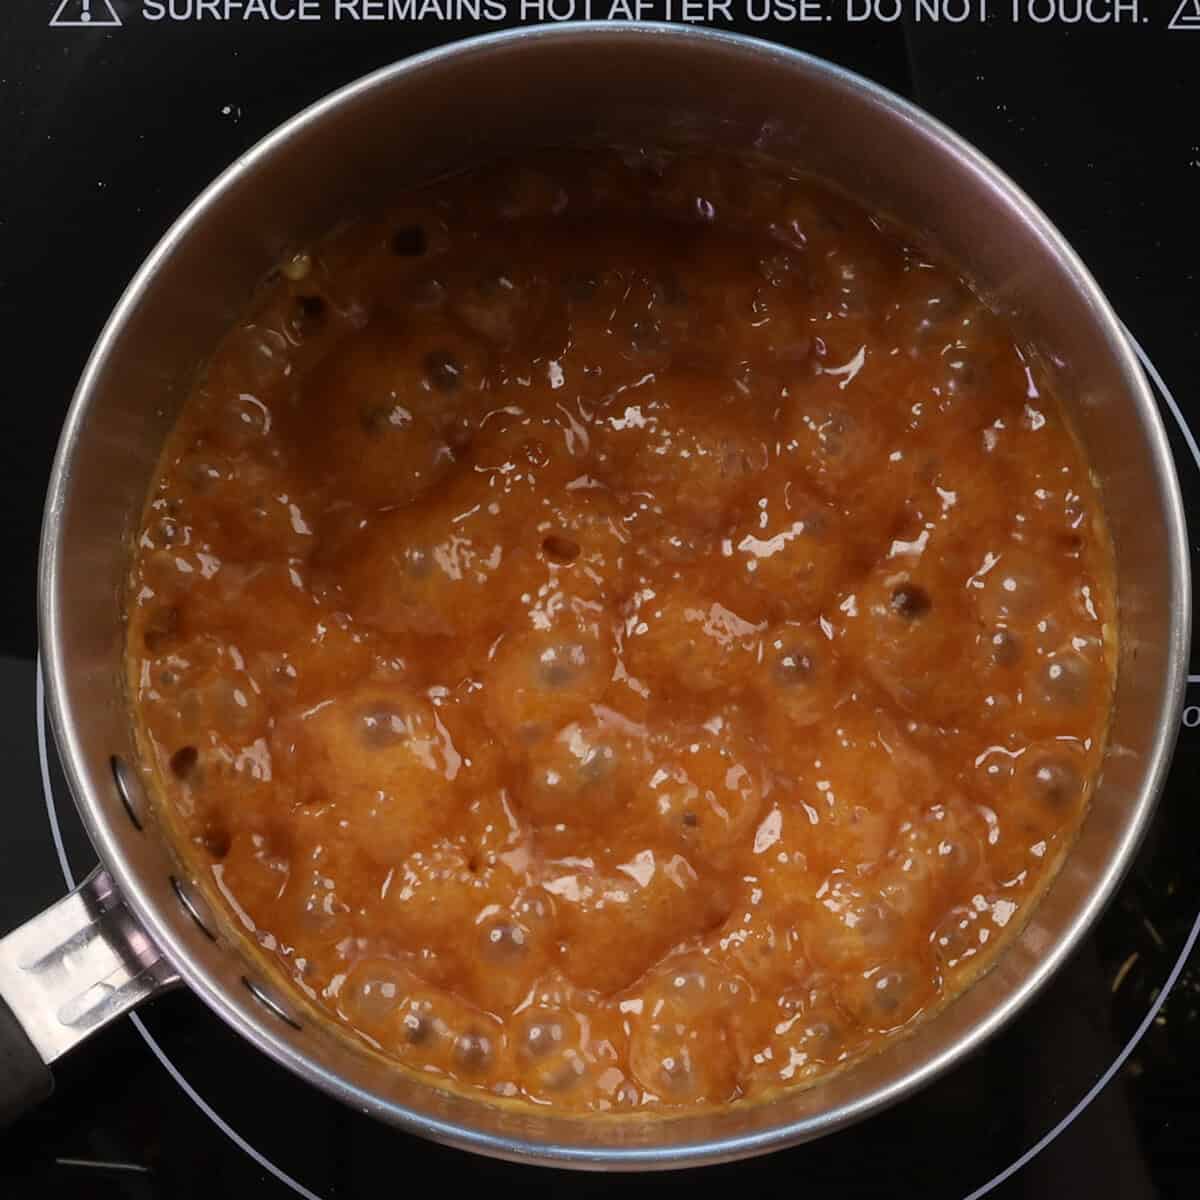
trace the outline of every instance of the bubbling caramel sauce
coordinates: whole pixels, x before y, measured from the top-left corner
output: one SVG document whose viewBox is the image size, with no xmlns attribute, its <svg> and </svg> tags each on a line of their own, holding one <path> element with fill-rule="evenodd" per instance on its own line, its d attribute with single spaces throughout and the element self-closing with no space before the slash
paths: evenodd
<svg viewBox="0 0 1200 1200">
<path fill-rule="evenodd" d="M 477 171 L 417 191 L 384 218 L 351 224 L 286 262 L 213 355 L 168 440 L 137 543 L 129 605 L 128 682 L 144 749 L 182 858 L 295 987 L 378 1052 L 434 1080 L 570 1112 L 685 1111 L 812 1082 L 873 1050 L 966 987 L 1022 922 L 1079 827 L 1102 752 L 1115 668 L 1113 569 L 1098 493 L 1043 374 L 1003 322 L 951 271 L 858 205 L 778 168 L 694 154 L 560 151 Z"/>
</svg>

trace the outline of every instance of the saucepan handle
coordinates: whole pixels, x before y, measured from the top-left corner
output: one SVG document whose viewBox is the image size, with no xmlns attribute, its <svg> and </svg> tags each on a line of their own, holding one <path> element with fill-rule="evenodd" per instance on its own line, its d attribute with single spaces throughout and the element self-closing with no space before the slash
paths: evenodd
<svg viewBox="0 0 1200 1200">
<path fill-rule="evenodd" d="M 96 1030 L 179 981 L 178 975 L 134 919 L 107 873 L 98 867 L 75 891 L 0 940 L 0 1126 L 5 1125 L 47 1097 L 54 1087 L 49 1065 Z"/>
</svg>

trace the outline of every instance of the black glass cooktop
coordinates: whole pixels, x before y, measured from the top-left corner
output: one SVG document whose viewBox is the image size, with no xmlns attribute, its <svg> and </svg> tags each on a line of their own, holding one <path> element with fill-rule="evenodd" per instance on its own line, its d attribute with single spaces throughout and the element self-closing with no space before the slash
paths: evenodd
<svg viewBox="0 0 1200 1200">
<path fill-rule="evenodd" d="M 26 0 L 6 7 L 0 39 L 0 385 L 5 418 L 0 445 L 0 535 L 7 584 L 0 592 L 0 759 L 6 779 L 0 858 L 0 933 L 34 914 L 94 864 L 43 730 L 34 614 L 36 539 L 52 450 L 75 381 L 108 310 L 146 252 L 192 196 L 244 148 L 308 102 L 377 65 L 505 23 L 332 21 L 334 2 L 310 4 L 323 19 L 305 22 L 198 18 L 195 0 L 174 0 L 193 20 L 148 19 L 161 5 L 123 0 Z M 1194 687 L 1167 792 L 1137 864 L 1093 934 L 1045 993 L 999 1038 L 914 1099 L 849 1131 L 765 1159 L 667 1176 L 622 1178 L 621 1188 L 659 1195 L 732 1187 L 845 1196 L 1189 1198 L 1200 1194 L 1200 885 L 1194 848 L 1200 841 L 1194 782 L 1200 762 L 1200 686 Z M 1091 266 L 1135 338 L 1167 423 L 1194 528 L 1200 525 L 1200 457 L 1188 423 L 1200 428 L 1200 35 L 1200 5 L 1190 0 L 976 0 L 935 6 L 971 14 L 965 22 L 913 20 L 917 5 L 878 0 L 872 20 L 845 20 L 872 7 L 866 0 L 838 1 L 825 22 L 780 21 L 719 23 L 827 56 L 911 96 L 989 153 L 1040 202 Z M 435 1177 L 443 1188 L 601 1195 L 610 1180 L 490 1162 L 420 1142 L 333 1104 L 246 1047 L 191 995 L 179 990 L 109 1029 L 58 1064 L 56 1096 L 0 1137 L 0 1197 L 374 1197 Z M 729 12 L 766 11 L 738 0 Z"/>
</svg>

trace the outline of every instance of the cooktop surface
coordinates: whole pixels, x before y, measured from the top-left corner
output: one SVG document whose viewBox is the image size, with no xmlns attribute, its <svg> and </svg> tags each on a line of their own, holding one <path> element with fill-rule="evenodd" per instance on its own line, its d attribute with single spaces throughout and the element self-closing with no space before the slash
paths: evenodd
<svg viewBox="0 0 1200 1200">
<path fill-rule="evenodd" d="M 495 21 L 456 20 L 449 0 L 404 20 L 368 19 L 388 5 L 335 0 L 280 0 L 256 6 L 179 0 L 29 0 L 7 11 L 0 46 L 0 326 L 4 330 L 5 436 L 0 439 L 0 527 L 8 581 L 0 600 L 0 759 L 6 771 L 5 836 L 0 841 L 0 934 L 52 902 L 95 865 L 46 731 L 35 624 L 36 543 L 51 456 L 73 387 L 102 322 L 137 265 L 185 204 L 240 152 L 306 103 L 374 68 L 434 45 L 515 23 L 522 5 L 495 0 Z M 1200 319 L 1200 3 L 1146 0 L 940 0 L 938 22 L 895 0 L 852 0 L 815 6 L 739 2 L 696 6 L 715 23 L 830 57 L 916 100 L 997 160 L 1051 216 L 1093 270 L 1131 333 L 1167 424 L 1193 528 L 1200 528 Z M 620 1187 L 658 1195 L 734 1187 L 853 1196 L 920 1195 L 931 1200 L 995 1197 L 1193 1197 L 1200 1191 L 1200 876 L 1194 864 L 1200 821 L 1192 790 L 1200 761 L 1200 674 L 1196 674 L 1169 782 L 1142 852 L 1115 900 L 1071 962 L 1026 1012 L 981 1052 L 899 1107 L 824 1140 L 749 1162 L 665 1176 L 626 1176 Z M 179 989 L 114 1025 L 56 1065 L 54 1098 L 0 1136 L 0 1196 L 160 1197 L 373 1197 L 435 1173 L 441 1186 L 601 1196 L 609 1180 L 491 1162 L 421 1142 L 336 1105 L 251 1050 L 189 993 Z M 647 0 L 644 16 L 667 15 Z"/>
</svg>

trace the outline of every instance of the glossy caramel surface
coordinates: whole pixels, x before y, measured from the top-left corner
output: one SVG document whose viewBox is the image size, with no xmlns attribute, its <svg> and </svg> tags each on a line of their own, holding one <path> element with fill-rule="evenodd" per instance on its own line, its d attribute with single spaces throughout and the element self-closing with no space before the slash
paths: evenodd
<svg viewBox="0 0 1200 1200">
<path fill-rule="evenodd" d="M 137 543 L 129 609 L 128 678 L 144 747 L 183 857 L 292 984 L 387 1057 L 443 1081 L 573 1112 L 679 1111 L 811 1081 L 871 1050 L 965 987 L 1021 922 L 1080 823 L 1103 746 L 1114 669 L 1112 567 L 1100 504 L 1085 462 L 1037 365 L 963 283 L 879 219 L 809 181 L 760 164 L 642 152 L 557 153 L 440 182 L 378 220 L 355 222 L 287 261 L 214 354 L 170 437 Z"/>
</svg>

